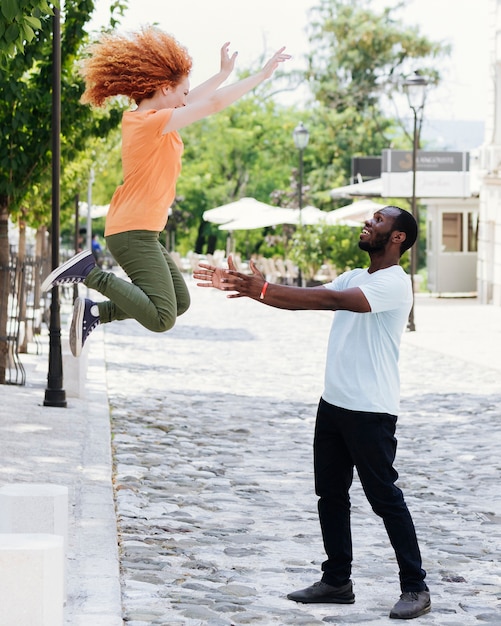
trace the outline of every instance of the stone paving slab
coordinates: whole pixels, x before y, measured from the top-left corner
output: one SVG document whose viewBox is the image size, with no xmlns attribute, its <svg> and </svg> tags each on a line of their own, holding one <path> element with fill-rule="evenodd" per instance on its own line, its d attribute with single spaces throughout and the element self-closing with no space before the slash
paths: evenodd
<svg viewBox="0 0 501 626">
<path fill-rule="evenodd" d="M 221 292 L 197 288 L 191 282 L 193 306 L 169 334 L 154 336 L 132 321 L 105 327 L 105 355 L 112 422 L 115 481 L 121 556 L 124 621 L 131 626 L 185 626 L 362 624 L 389 625 L 388 611 L 399 595 L 396 564 L 381 521 L 371 511 L 356 480 L 352 492 L 356 604 L 350 606 L 298 605 L 287 600 L 285 594 L 318 580 L 323 554 L 313 491 L 312 442 L 316 404 L 321 393 L 326 342 L 333 313 L 279 311 L 245 299 L 227 300 Z M 501 541 L 501 467 L 500 310 L 470 301 L 421 300 L 416 304 L 416 332 L 404 334 L 401 361 L 403 398 L 398 430 L 397 470 L 419 534 L 434 610 L 418 622 L 435 626 L 469 626 L 475 624 L 501 624 L 501 579 L 498 560 Z"/>
</svg>

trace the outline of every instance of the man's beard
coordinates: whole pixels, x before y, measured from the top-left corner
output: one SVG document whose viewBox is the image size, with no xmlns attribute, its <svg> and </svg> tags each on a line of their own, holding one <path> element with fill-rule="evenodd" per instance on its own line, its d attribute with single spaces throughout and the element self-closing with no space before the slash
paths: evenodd
<svg viewBox="0 0 501 626">
<path fill-rule="evenodd" d="M 358 245 L 360 249 L 369 253 L 381 251 L 385 249 L 386 245 L 390 239 L 392 233 L 388 233 L 385 235 L 380 235 L 371 242 L 367 241 L 359 241 Z"/>
</svg>

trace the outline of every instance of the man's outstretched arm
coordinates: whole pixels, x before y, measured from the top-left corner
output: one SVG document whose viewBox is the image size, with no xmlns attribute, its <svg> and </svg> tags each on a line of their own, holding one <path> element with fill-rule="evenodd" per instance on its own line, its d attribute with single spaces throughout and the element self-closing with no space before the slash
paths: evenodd
<svg viewBox="0 0 501 626">
<path fill-rule="evenodd" d="M 218 268 L 202 262 L 194 272 L 194 279 L 202 281 L 196 284 L 201 287 L 212 287 L 225 291 L 234 293 L 228 294 L 228 298 L 247 297 L 277 308 L 289 310 L 347 310 L 363 313 L 371 311 L 370 306 L 364 294 L 358 287 L 339 291 L 319 287 L 305 288 L 269 283 L 251 260 L 250 265 L 252 274 L 248 275 L 238 272 L 231 257 L 229 257 L 229 269 Z"/>
</svg>

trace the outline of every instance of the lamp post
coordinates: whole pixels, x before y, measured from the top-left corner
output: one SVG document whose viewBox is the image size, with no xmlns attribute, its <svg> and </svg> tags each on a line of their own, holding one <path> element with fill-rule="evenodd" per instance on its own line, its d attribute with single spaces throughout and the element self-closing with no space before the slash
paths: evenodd
<svg viewBox="0 0 501 626">
<path fill-rule="evenodd" d="M 53 25 L 52 60 L 52 215 L 51 239 L 52 249 L 52 270 L 59 265 L 59 232 L 60 176 L 60 136 L 61 114 L 61 47 L 60 24 L 60 10 L 54 5 Z M 61 332 L 59 291 L 57 286 L 52 289 L 50 312 L 49 339 L 49 364 L 47 380 L 47 387 L 45 391 L 44 406 L 61 407 L 67 407 L 65 391 L 63 387 L 63 373 L 61 343 Z"/>
<path fill-rule="evenodd" d="M 301 225 L 301 215 L 303 199 L 303 153 L 309 142 L 309 132 L 301 121 L 293 131 L 293 138 L 295 145 L 299 152 L 299 171 L 298 194 L 299 216 L 299 221 Z"/>
<path fill-rule="evenodd" d="M 298 189 L 299 224 L 300 229 L 302 226 L 303 190 L 303 153 L 309 142 L 309 132 L 301 121 L 293 131 L 293 137 L 294 143 L 299 152 L 299 166 Z M 298 273 L 298 280 L 299 286 L 302 286 L 302 280 L 301 271 L 299 268 Z"/>
<path fill-rule="evenodd" d="M 415 71 L 412 76 L 406 79 L 404 83 L 404 89 L 407 95 L 409 105 L 413 112 L 414 123 L 413 128 L 412 172 L 412 187 L 411 210 L 413 216 L 419 226 L 419 217 L 416 199 L 416 183 L 417 155 L 419 143 L 418 114 L 421 114 L 421 121 L 425 100 L 427 81 Z M 413 299 L 412 307 L 409 315 L 408 326 L 408 331 L 415 331 L 414 310 L 415 276 L 417 272 L 419 237 L 410 251 L 411 278 Z"/>
</svg>

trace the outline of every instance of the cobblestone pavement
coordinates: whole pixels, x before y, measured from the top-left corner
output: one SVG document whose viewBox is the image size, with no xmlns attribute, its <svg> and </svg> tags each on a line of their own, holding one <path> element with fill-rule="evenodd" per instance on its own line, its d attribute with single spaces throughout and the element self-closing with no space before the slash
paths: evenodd
<svg viewBox="0 0 501 626">
<path fill-rule="evenodd" d="M 221 292 L 196 288 L 191 281 L 193 305 L 170 333 L 154 336 L 132 321 L 104 327 L 108 393 L 111 407 L 118 521 L 120 534 L 124 619 L 127 626 L 185 626 L 365 624 L 376 626 L 394 624 L 387 614 L 399 595 L 397 567 L 381 520 L 372 513 L 356 480 L 352 490 L 355 605 L 298 605 L 286 599 L 286 593 L 317 581 L 324 556 L 317 517 L 312 472 L 312 440 L 316 405 L 322 389 L 325 351 L 332 313 L 279 311 L 245 299 L 228 300 Z M 467 626 L 475 624 L 501 624 L 501 581 L 499 555 L 501 540 L 501 361 L 495 345 L 500 346 L 501 311 L 467 302 L 428 301 L 416 304 L 416 332 L 404 334 L 401 358 L 402 404 L 397 433 L 399 444 L 396 467 L 417 528 L 434 608 L 418 623 L 436 626 Z"/>
</svg>

